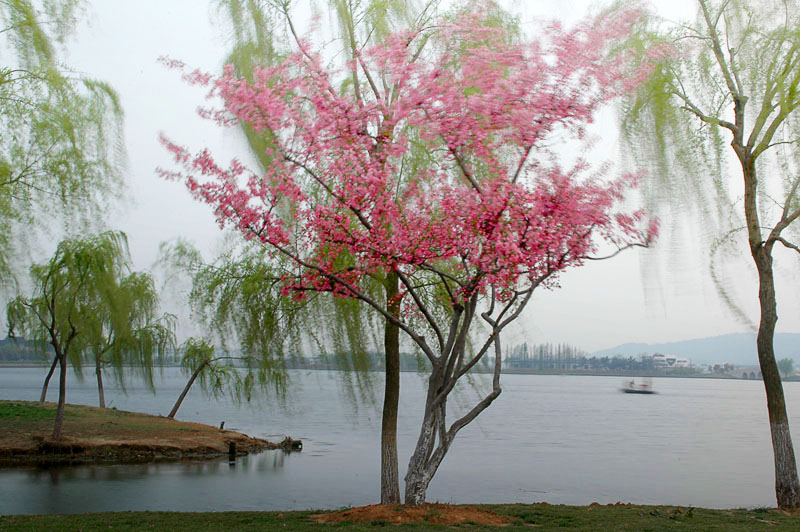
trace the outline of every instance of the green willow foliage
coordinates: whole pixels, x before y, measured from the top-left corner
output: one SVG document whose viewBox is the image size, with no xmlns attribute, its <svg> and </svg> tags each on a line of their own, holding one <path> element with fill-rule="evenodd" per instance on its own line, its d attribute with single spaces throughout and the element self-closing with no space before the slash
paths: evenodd
<svg viewBox="0 0 800 532">
<path fill-rule="evenodd" d="M 206 343 L 218 342 L 221 353 L 237 353 L 238 362 L 246 367 L 252 384 L 270 388 L 281 397 L 285 391 L 287 362 L 312 352 L 334 359 L 338 366 L 349 371 L 346 378 L 357 378 L 355 389 L 367 394 L 371 389 L 371 383 L 365 371 L 370 367 L 369 351 L 377 345 L 376 333 L 381 330 L 382 322 L 375 313 L 366 313 L 355 300 L 334 297 L 329 294 L 310 293 L 307 299 L 298 301 L 281 293 L 281 278 L 289 272 L 281 261 L 269 256 L 261 246 L 245 245 L 221 254 L 211 263 L 205 263 L 198 251 L 185 241 L 162 244 L 160 261 L 166 267 L 175 268 L 191 277 L 189 300 L 194 318 L 206 328 L 212 338 Z M 381 298 L 380 286 L 375 283 L 376 297 Z M 252 388 L 244 385 L 248 398 Z"/>
<path fill-rule="evenodd" d="M 85 224 L 101 213 L 108 200 L 116 196 L 122 185 L 121 168 L 124 162 L 124 149 L 122 143 L 122 110 L 116 94 L 108 84 L 73 74 L 59 64 L 55 45 L 63 42 L 75 27 L 82 2 L 78 0 L 1 0 L 0 8 L 0 46 L 4 47 L 0 67 L 0 278 L 8 279 L 11 271 L 9 262 L 21 246 L 15 244 L 30 235 L 30 229 L 57 222 L 65 224 Z"/>
<path fill-rule="evenodd" d="M 123 384 L 123 370 L 135 369 L 151 388 L 153 381 L 152 371 L 174 348 L 174 320 L 169 316 L 158 316 L 158 297 L 151 277 L 147 273 L 129 272 L 129 259 L 126 236 L 120 232 L 107 232 L 93 237 L 68 239 L 61 242 L 52 258 L 46 263 L 31 266 L 30 274 L 34 287 L 30 296 L 18 296 L 8 304 L 7 317 L 11 334 L 18 333 L 35 342 L 44 353 L 49 343 L 79 372 L 85 362 L 112 366 L 118 381 Z"/>
<path fill-rule="evenodd" d="M 108 307 L 87 329 L 90 343 L 88 357 L 100 368 L 111 367 L 118 383 L 124 390 L 124 371 L 134 371 L 153 390 L 153 367 L 161 366 L 176 347 L 175 334 L 176 318 L 168 314 L 159 315 L 159 296 L 151 276 L 143 272 L 132 272 L 111 285 L 110 290 L 105 291 L 102 301 Z"/>
<path fill-rule="evenodd" d="M 215 347 L 209 340 L 190 337 L 181 346 L 182 355 L 181 366 L 183 373 L 190 376 L 195 375 L 203 391 L 216 398 L 226 394 L 230 395 L 235 401 L 249 400 L 256 380 L 264 384 L 266 380 L 266 372 L 250 371 L 239 371 L 235 365 L 236 360 L 246 363 L 248 368 L 252 369 L 252 359 L 248 357 L 217 356 Z M 280 380 L 274 380 L 276 390 L 279 394 L 284 387 Z"/>
<path fill-rule="evenodd" d="M 671 208 L 682 220 L 693 209 L 706 231 L 711 233 L 711 272 L 718 290 L 733 312 L 745 323 L 751 322 L 730 296 L 721 255 L 730 252 L 732 243 L 744 234 L 743 211 L 741 207 L 741 169 L 730 148 L 732 133 L 726 126 L 734 120 L 734 99 L 729 83 L 729 78 L 743 98 L 744 118 L 743 144 L 752 147 L 759 177 L 757 185 L 759 215 L 766 232 L 778 221 L 785 206 L 790 212 L 800 207 L 796 186 L 800 178 L 800 22 L 800 4 L 797 0 L 727 1 L 698 1 L 697 19 L 692 24 L 670 25 L 652 16 L 636 36 L 642 49 L 657 47 L 664 53 L 653 74 L 634 96 L 627 101 L 622 111 L 622 129 L 626 148 L 638 167 L 650 165 L 651 171 L 644 184 L 652 212 Z M 704 15 L 705 8 L 722 45 L 720 51 L 729 73 L 722 72 L 712 44 L 711 31 Z M 786 228 L 786 235 L 800 237 L 800 223 Z"/>
</svg>

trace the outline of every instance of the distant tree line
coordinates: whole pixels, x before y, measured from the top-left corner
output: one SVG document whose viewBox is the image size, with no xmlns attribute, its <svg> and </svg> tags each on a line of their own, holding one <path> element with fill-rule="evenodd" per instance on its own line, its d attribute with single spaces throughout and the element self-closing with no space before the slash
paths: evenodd
<svg viewBox="0 0 800 532">
<path fill-rule="evenodd" d="M 348 357 L 346 353 L 323 353 L 317 356 L 293 357 L 286 360 L 286 368 L 291 369 L 365 370 L 384 370 L 385 362 L 383 352 L 367 351 L 364 365 L 357 368 L 348 363 Z M 422 355 L 418 353 L 400 352 L 399 357 L 399 367 L 401 371 L 424 371 L 430 369 L 430 362 Z"/>
<path fill-rule="evenodd" d="M 22 339 L 17 339 L 6 337 L 0 341 L 0 362 L 45 362 L 46 359 L 40 347 L 36 346 L 34 342 Z M 51 346 L 48 352 L 52 352 Z M 52 358 L 51 354 L 48 358 Z"/>
<path fill-rule="evenodd" d="M 598 357 L 589 355 L 589 353 L 569 344 L 529 344 L 524 342 L 511 347 L 507 350 L 504 362 L 507 368 L 545 370 L 577 370 L 600 371 L 642 371 L 654 369 L 652 357 L 626 357 L 619 355 Z"/>
</svg>

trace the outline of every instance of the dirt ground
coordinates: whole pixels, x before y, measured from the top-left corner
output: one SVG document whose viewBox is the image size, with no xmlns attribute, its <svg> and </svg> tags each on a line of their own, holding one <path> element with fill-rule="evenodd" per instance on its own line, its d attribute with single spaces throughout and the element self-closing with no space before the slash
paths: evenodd
<svg viewBox="0 0 800 532">
<path fill-rule="evenodd" d="M 320 523 L 333 524 L 348 522 L 386 523 L 396 524 L 411 523 L 425 523 L 443 525 L 449 525 L 469 523 L 502 526 L 507 524 L 512 518 L 500 515 L 486 509 L 468 506 L 454 506 L 438 504 L 426 504 L 421 506 L 389 505 L 373 505 L 353 508 L 332 513 L 319 514 L 311 516 Z"/>
<path fill-rule="evenodd" d="M 62 440 L 52 441 L 50 437 L 55 416 L 56 404 L 18 401 L 0 401 L 0 463 L 33 463 L 51 461 L 107 460 L 112 461 L 141 461 L 195 457 L 208 457 L 229 454 L 233 443 L 235 454 L 243 454 L 281 447 L 281 445 L 235 432 L 197 423 L 189 423 L 158 416 L 77 405 L 66 405 Z M 288 447 L 292 442 L 281 442 Z"/>
</svg>

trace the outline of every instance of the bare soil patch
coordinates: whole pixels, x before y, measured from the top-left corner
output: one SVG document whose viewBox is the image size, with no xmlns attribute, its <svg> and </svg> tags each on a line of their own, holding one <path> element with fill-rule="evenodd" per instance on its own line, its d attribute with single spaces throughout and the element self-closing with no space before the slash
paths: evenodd
<svg viewBox="0 0 800 532">
<path fill-rule="evenodd" d="M 352 508 L 338 512 L 312 515 L 311 517 L 320 523 L 335 524 L 346 522 L 389 523 L 393 524 L 414 523 L 425 523 L 441 525 L 449 525 L 470 523 L 497 526 L 507 525 L 514 518 L 507 516 L 500 515 L 488 509 L 471 506 L 458 506 L 438 504 L 427 504 L 419 506 L 391 505 L 372 505 Z"/>
<path fill-rule="evenodd" d="M 78 405 L 66 405 L 62 440 L 56 441 L 50 440 L 56 404 L 19 401 L 0 401 L 0 463 L 21 464 L 49 462 L 112 461 L 147 461 L 163 459 L 197 458 L 227 455 L 233 450 L 237 455 L 291 446 L 293 440 L 277 443 L 198 423 L 189 423 L 158 416 Z"/>
</svg>

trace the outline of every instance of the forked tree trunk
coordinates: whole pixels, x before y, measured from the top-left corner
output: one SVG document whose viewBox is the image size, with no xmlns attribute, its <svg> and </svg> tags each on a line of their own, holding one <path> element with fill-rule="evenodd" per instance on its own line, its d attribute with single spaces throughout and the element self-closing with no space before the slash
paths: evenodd
<svg viewBox="0 0 800 532">
<path fill-rule="evenodd" d="M 45 379 L 40 397 L 40 402 L 45 402 L 50 380 L 54 372 L 59 360 L 59 356 L 55 356 Z"/>
<path fill-rule="evenodd" d="M 771 436 L 774 453 L 776 498 L 778 506 L 785 509 L 800 509 L 800 483 L 798 479 L 797 465 L 790 432 L 783 388 L 774 353 L 774 334 L 777 320 L 776 299 L 772 266 L 772 258 L 762 245 L 760 253 L 755 253 L 754 257 L 759 275 L 759 298 L 761 305 L 761 317 L 757 339 L 757 351 L 766 394 Z"/>
<path fill-rule="evenodd" d="M 446 429 L 446 397 L 437 405 L 433 404 L 435 398 L 445 385 L 445 368 L 441 367 L 433 370 L 428 385 L 428 393 L 423 421 L 415 449 L 409 462 L 407 473 L 405 479 L 405 504 L 417 506 L 425 503 L 428 486 L 442 462 L 458 430 L 467 424 L 491 403 L 499 394 L 499 389 L 480 402 L 465 416 L 453 423 L 450 428 Z"/>
<path fill-rule="evenodd" d="M 67 364 L 66 355 L 59 355 L 58 358 L 60 366 L 59 393 L 57 410 L 52 437 L 53 440 L 61 440 L 62 427 L 64 415 L 66 382 L 67 376 Z"/>
<path fill-rule="evenodd" d="M 405 479 L 405 505 L 420 505 L 425 503 L 428 486 L 441 464 L 458 432 L 470 423 L 494 401 L 501 394 L 500 379 L 502 364 L 502 353 L 500 343 L 500 329 L 495 322 L 488 317 L 489 311 L 482 316 L 493 328 L 495 359 L 492 378 L 492 391 L 485 396 L 466 413 L 447 426 L 447 399 L 459 378 L 460 361 L 463 361 L 466 335 L 456 342 L 456 347 L 449 357 L 442 357 L 434 363 L 428 383 L 425 411 L 419 437 L 410 461 Z M 468 332 L 477 299 L 474 298 L 461 326 Z M 459 321 L 458 312 L 451 324 L 451 332 Z"/>
<path fill-rule="evenodd" d="M 99 401 L 99 408 L 105 408 L 104 394 L 104 390 L 102 376 L 102 366 L 100 360 L 96 358 L 96 375 L 98 387 Z"/>
<path fill-rule="evenodd" d="M 185 397 L 189 391 L 194 382 L 206 366 L 208 365 L 209 361 L 204 361 L 206 362 L 201 363 L 198 367 L 193 373 L 167 417 L 171 419 L 175 416 Z"/>
<path fill-rule="evenodd" d="M 381 440 L 381 504 L 400 504 L 397 444 L 397 424 L 399 401 L 400 377 L 399 350 L 399 328 L 386 319 L 384 334 L 385 360 L 385 389 L 382 419 Z M 396 299 L 399 292 L 399 276 L 395 273 L 390 271 L 385 282 L 387 309 L 393 316 L 398 317 L 400 303 Z"/>
</svg>

